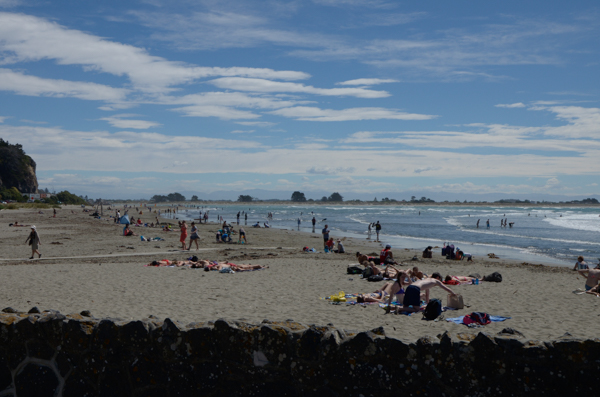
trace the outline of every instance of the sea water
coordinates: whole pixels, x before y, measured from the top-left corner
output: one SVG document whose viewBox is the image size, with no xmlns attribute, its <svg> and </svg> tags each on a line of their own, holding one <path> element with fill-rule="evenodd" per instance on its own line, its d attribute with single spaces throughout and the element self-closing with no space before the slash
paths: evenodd
<svg viewBox="0 0 600 397">
<path fill-rule="evenodd" d="M 475 206 L 345 205 L 253 205 L 234 204 L 221 207 L 181 208 L 176 216 L 180 219 L 197 219 L 200 211 L 209 210 L 209 222 L 216 222 L 221 215 L 228 223 L 236 223 L 236 213 L 245 211 L 248 215 L 247 233 L 257 221 L 262 226 L 267 220 L 272 227 L 298 230 L 313 233 L 311 220 L 314 215 L 317 221 L 314 233 L 319 234 L 326 223 L 334 237 L 351 237 L 368 238 L 368 224 L 379 221 L 382 226 L 380 241 L 384 244 L 390 244 L 395 249 L 423 249 L 429 245 L 441 247 L 445 243 L 451 243 L 465 252 L 479 257 L 492 253 L 501 257 L 533 263 L 546 263 L 566 266 L 574 264 L 579 255 L 583 255 L 588 263 L 595 264 L 600 256 L 600 208 L 588 207 L 525 207 Z M 513 228 L 500 226 L 502 218 L 513 224 Z M 243 212 L 240 216 L 240 224 L 245 225 Z M 370 238 L 375 239 L 374 227 Z M 267 213 L 272 213 L 272 219 L 267 218 Z M 300 217 L 301 223 L 299 229 L 297 221 Z M 485 226 L 489 218 L 490 228 Z"/>
</svg>

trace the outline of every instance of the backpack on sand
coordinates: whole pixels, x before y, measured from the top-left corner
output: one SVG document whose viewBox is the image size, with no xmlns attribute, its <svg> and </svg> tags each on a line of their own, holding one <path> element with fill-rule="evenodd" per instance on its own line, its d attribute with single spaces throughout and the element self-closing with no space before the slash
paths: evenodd
<svg viewBox="0 0 600 397">
<path fill-rule="evenodd" d="M 361 267 L 357 266 L 348 266 L 347 269 L 347 274 L 361 274 L 363 273 L 363 269 Z"/>
<path fill-rule="evenodd" d="M 434 320 L 441 315 L 442 311 L 442 304 L 440 300 L 438 299 L 431 299 L 427 305 L 423 313 L 423 318 L 427 320 Z"/>
<path fill-rule="evenodd" d="M 502 282 L 502 277 L 500 273 L 496 272 L 493 273 L 487 276 L 484 276 L 483 281 L 492 282 Z"/>
<path fill-rule="evenodd" d="M 373 275 L 369 277 L 368 276 L 367 281 L 372 282 L 384 281 L 383 280 L 383 276 L 381 275 Z"/>
<path fill-rule="evenodd" d="M 373 271 L 372 268 L 368 267 L 362 271 L 362 277 L 364 278 L 368 278 L 373 275 Z"/>
</svg>

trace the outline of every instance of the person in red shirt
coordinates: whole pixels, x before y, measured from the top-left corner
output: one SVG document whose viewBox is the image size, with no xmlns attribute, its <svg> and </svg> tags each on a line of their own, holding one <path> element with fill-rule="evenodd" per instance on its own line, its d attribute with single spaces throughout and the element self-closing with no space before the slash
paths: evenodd
<svg viewBox="0 0 600 397">
<path fill-rule="evenodd" d="M 328 238 L 330 239 L 326 241 L 325 245 L 327 248 L 329 252 L 331 252 L 333 251 L 334 243 L 333 238 Z"/>
<path fill-rule="evenodd" d="M 393 256 L 393 254 L 391 251 L 391 245 L 388 244 L 381 252 L 380 255 L 380 264 L 383 265 L 387 263 L 395 263 Z"/>
</svg>

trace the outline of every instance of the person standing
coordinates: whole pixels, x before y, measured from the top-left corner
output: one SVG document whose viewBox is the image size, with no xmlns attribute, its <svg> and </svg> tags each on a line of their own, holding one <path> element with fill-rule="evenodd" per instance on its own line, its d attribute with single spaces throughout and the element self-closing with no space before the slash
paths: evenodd
<svg viewBox="0 0 600 397">
<path fill-rule="evenodd" d="M 315 231 L 316 219 L 313 215 L 312 222 L 312 228 L 313 228 L 312 230 L 314 234 Z"/>
<path fill-rule="evenodd" d="M 297 220 L 298 227 L 298 231 L 301 223 L 301 219 L 299 217 Z"/>
<path fill-rule="evenodd" d="M 34 259 L 34 255 L 36 252 L 39 256 L 39 258 L 41 258 L 41 254 L 38 249 L 41 244 L 41 241 L 35 225 L 31 227 L 31 231 L 29 236 L 28 237 L 25 242 L 29 242 L 29 245 L 31 245 L 32 253 L 31 257 L 28 259 Z"/>
<path fill-rule="evenodd" d="M 479 225 L 480 219 L 478 219 L 476 224 L 476 228 L 479 228 Z"/>
<path fill-rule="evenodd" d="M 56 218 L 56 214 L 57 214 L 56 208 L 54 208 L 53 211 L 53 217 Z"/>
<path fill-rule="evenodd" d="M 239 233 L 238 244 L 242 243 L 243 244 L 247 243 L 246 233 L 243 227 L 242 226 L 239 230 Z"/>
<path fill-rule="evenodd" d="M 186 246 L 187 232 L 187 226 L 185 221 L 182 221 L 180 224 L 180 230 L 181 232 L 180 237 L 180 241 L 182 244 L 182 250 L 186 250 Z"/>
<path fill-rule="evenodd" d="M 372 223 L 369 223 L 368 226 L 368 238 L 370 239 L 372 232 Z"/>
<path fill-rule="evenodd" d="M 240 212 L 238 211 L 236 218 L 237 216 L 237 225 L 241 224 L 240 223 Z"/>
<path fill-rule="evenodd" d="M 490 228 L 490 224 L 489 219 L 486 221 L 486 225 L 488 229 Z"/>
<path fill-rule="evenodd" d="M 248 216 L 246 212 L 244 216 L 245 221 L 245 225 L 247 225 L 247 222 Z"/>
<path fill-rule="evenodd" d="M 381 229 L 382 228 L 379 221 L 377 221 L 376 225 L 375 223 L 375 228 L 377 237 L 376 241 L 379 242 L 379 237 Z"/>
<path fill-rule="evenodd" d="M 322 229 L 322 233 L 324 242 L 324 249 L 325 249 L 327 245 L 327 241 L 329 240 L 329 236 L 330 230 L 328 229 L 328 225 L 324 225 L 326 226 Z"/>
<path fill-rule="evenodd" d="M 191 248 L 192 242 L 194 242 L 196 246 L 196 250 L 199 250 L 198 241 L 200 238 L 198 234 L 198 229 L 194 222 L 192 222 L 191 225 L 191 232 L 188 250 L 188 252 Z"/>
</svg>

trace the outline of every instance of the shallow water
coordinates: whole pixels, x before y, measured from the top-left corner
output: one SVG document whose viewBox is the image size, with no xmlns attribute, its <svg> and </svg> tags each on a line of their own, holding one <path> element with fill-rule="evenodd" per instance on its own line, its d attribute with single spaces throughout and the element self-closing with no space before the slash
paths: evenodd
<svg viewBox="0 0 600 397">
<path fill-rule="evenodd" d="M 319 234 L 324 225 L 328 224 L 333 236 L 367 237 L 368 224 L 379 220 L 382 226 L 381 241 L 396 248 L 412 248 L 423 249 L 429 245 L 441 247 L 446 241 L 473 255 L 485 255 L 492 252 L 501 257 L 536 263 L 544 263 L 571 266 L 579 255 L 584 256 L 588 263 L 595 264 L 600 256 L 600 208 L 562 207 L 489 207 L 440 206 L 347 206 L 301 205 L 231 205 L 220 208 L 206 207 L 209 211 L 209 221 L 216 221 L 218 215 L 235 224 L 237 211 L 246 211 L 248 215 L 248 227 L 257 222 L 267 222 L 267 215 L 270 211 L 273 215 L 269 222 L 272 227 L 298 229 L 298 217 L 301 221 L 299 230 L 312 232 L 312 216 L 317 220 L 315 233 Z M 198 217 L 199 209 L 189 207 L 181 209 L 177 217 L 191 219 Z M 514 223 L 512 228 L 499 226 L 502 218 Z M 244 214 L 239 218 L 244 225 Z M 490 228 L 485 227 L 489 218 Z M 372 238 L 376 238 L 374 228 Z"/>
</svg>

